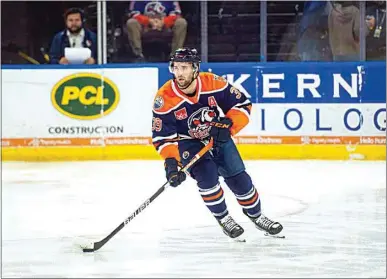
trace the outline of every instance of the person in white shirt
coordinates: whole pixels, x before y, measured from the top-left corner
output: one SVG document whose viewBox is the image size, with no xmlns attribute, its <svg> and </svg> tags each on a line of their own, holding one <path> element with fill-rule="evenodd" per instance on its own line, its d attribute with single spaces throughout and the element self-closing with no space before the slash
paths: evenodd
<svg viewBox="0 0 387 279">
<path fill-rule="evenodd" d="M 84 20 L 84 14 L 82 10 L 78 8 L 71 8 L 67 10 L 64 16 L 65 19 L 66 29 L 56 34 L 52 42 L 49 55 L 51 64 L 70 64 L 64 54 L 65 48 L 71 47 L 72 48 L 89 48 L 91 51 L 91 57 L 84 61 L 85 64 L 95 64 L 97 59 L 97 37 L 95 33 L 88 29 L 83 26 Z"/>
</svg>

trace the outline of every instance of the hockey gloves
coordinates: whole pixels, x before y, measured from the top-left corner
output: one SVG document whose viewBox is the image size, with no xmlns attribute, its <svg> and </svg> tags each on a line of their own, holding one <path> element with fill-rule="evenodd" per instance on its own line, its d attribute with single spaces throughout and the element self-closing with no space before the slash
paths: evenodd
<svg viewBox="0 0 387 279">
<path fill-rule="evenodd" d="M 230 129 L 232 125 L 233 124 L 231 119 L 227 118 L 221 118 L 218 120 L 214 119 L 211 123 L 211 126 L 210 135 L 213 139 L 214 143 L 214 147 L 219 147 L 223 144 L 225 143 L 231 138 L 231 134 Z"/>
<path fill-rule="evenodd" d="M 174 158 L 167 158 L 164 164 L 166 173 L 166 177 L 169 182 L 170 186 L 175 187 L 176 187 L 182 183 L 186 179 L 186 175 L 185 172 L 179 172 L 178 169 L 178 161 Z"/>
</svg>

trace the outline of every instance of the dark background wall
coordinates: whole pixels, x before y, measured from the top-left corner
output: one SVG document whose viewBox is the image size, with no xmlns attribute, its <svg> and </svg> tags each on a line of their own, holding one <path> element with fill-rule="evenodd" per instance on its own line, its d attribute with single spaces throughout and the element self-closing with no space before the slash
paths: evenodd
<svg viewBox="0 0 387 279">
<path fill-rule="evenodd" d="M 86 27 L 96 31 L 97 24 L 96 1 L 12 1 L 7 2 L 1 2 L 2 64 L 23 63 L 31 63 L 16 54 L 15 50 L 20 50 L 42 63 L 46 63 L 41 49 L 47 51 L 55 34 L 64 29 L 63 14 L 68 7 L 79 7 L 84 9 L 86 14 Z M 212 1 L 208 3 L 209 62 L 260 61 L 260 1 Z M 299 34 L 299 23 L 303 13 L 304 1 L 267 1 L 268 18 L 267 47 L 268 61 L 294 61 L 298 60 L 296 44 Z M 131 56 L 124 28 L 124 24 L 127 18 L 126 12 L 130 1 L 108 1 L 108 44 L 109 62 L 130 62 Z M 180 1 L 183 15 L 188 20 L 188 32 L 186 40 L 186 46 L 200 48 L 200 2 L 194 1 Z M 369 40 L 367 47 L 375 46 L 381 41 L 384 47 L 375 54 L 376 59 L 385 59 L 385 31 L 383 32 L 384 39 L 376 41 Z M 329 48 L 328 35 L 326 32 L 320 40 L 328 46 L 320 51 L 327 52 L 322 57 L 329 57 Z M 221 17 L 218 16 L 221 9 Z"/>
</svg>

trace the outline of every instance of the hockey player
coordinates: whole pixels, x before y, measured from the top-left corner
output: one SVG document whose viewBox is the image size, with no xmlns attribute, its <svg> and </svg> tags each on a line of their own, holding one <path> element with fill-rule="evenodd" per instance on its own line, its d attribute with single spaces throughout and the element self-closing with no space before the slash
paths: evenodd
<svg viewBox="0 0 387 279">
<path fill-rule="evenodd" d="M 186 179 L 185 173 L 179 171 L 179 166 L 187 164 L 212 136 L 214 145 L 212 151 L 203 156 L 199 161 L 188 170 L 192 178 L 196 179 L 200 194 L 205 204 L 219 223 L 226 235 L 232 238 L 236 238 L 244 232 L 243 228 L 232 218 L 227 209 L 223 191 L 219 181 L 219 175 L 223 177 L 227 186 L 231 189 L 242 208 L 243 212 L 255 225 L 259 229 L 271 235 L 277 235 L 282 229 L 282 225 L 264 216 L 261 212 L 261 203 L 259 194 L 245 168 L 244 164 L 236 147 L 231 137 L 235 135 L 248 124 L 252 104 L 246 96 L 221 77 L 211 73 L 199 72 L 201 62 L 196 49 L 183 48 L 177 50 L 170 59 L 169 70 L 173 75 L 173 79 L 166 82 L 157 92 L 153 106 L 152 140 L 156 149 L 165 160 L 166 177 L 173 188 L 179 185 Z M 222 126 L 230 126 L 230 128 L 222 128 Z M 213 127 L 213 123 L 219 124 Z"/>
</svg>

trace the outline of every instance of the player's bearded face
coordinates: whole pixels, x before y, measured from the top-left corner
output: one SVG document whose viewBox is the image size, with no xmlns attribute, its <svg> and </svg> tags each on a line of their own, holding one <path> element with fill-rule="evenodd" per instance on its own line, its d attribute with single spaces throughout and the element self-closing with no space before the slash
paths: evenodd
<svg viewBox="0 0 387 279">
<path fill-rule="evenodd" d="M 192 82 L 194 75 L 193 67 L 191 63 L 181 62 L 175 62 L 173 68 L 173 73 L 175 76 L 176 82 L 179 88 L 185 88 Z"/>
</svg>

